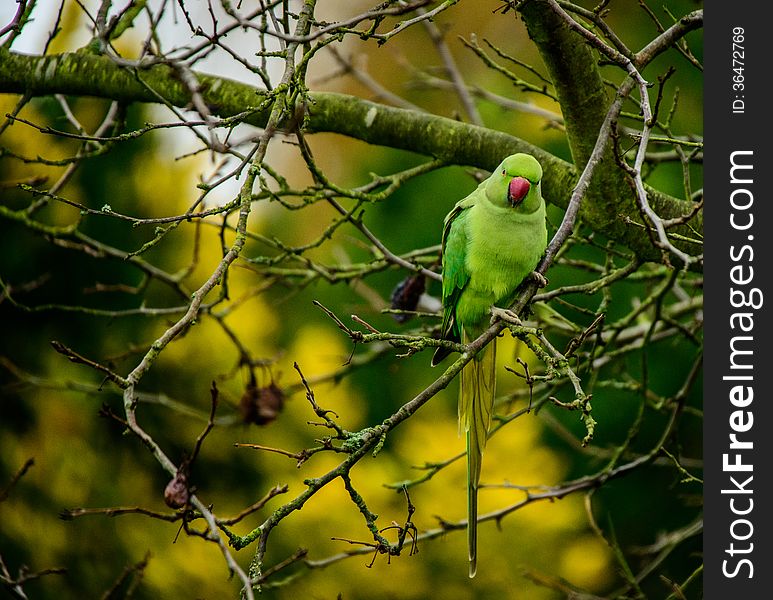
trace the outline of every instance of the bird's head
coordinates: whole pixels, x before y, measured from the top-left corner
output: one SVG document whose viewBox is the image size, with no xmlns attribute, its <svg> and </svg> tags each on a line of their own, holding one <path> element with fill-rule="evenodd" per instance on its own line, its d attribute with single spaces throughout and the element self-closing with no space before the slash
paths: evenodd
<svg viewBox="0 0 773 600">
<path fill-rule="evenodd" d="M 532 155 L 520 153 L 506 157 L 489 179 L 486 186 L 486 195 L 489 201 L 496 206 L 503 208 L 512 208 L 520 212 L 531 213 L 538 209 L 542 202 L 541 189 L 542 170 L 538 161 Z"/>
</svg>

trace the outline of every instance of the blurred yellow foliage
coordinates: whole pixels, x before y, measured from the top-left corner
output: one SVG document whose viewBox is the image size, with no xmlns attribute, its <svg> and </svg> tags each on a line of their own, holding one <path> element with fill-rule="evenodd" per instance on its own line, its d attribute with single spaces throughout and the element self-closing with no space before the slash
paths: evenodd
<svg viewBox="0 0 773 600">
<path fill-rule="evenodd" d="M 175 462 L 189 450 L 206 422 L 209 383 L 215 380 L 221 395 L 218 415 L 232 424 L 216 428 L 204 445 L 196 484 L 219 516 L 230 516 L 255 501 L 274 485 L 288 484 L 288 492 L 232 528 L 240 535 L 259 525 L 273 510 L 307 490 L 304 481 L 335 469 L 348 455 L 324 451 L 297 468 L 295 458 L 233 446 L 234 442 L 256 443 L 292 453 L 316 445 L 334 431 L 307 423 L 320 421 L 308 402 L 293 363 L 297 361 L 320 406 L 336 412 L 339 425 L 351 433 L 379 423 L 377 415 L 391 414 L 443 371 L 430 372 L 424 354 L 399 362 L 388 356 L 366 373 L 372 379 L 332 378 L 352 353 L 352 341 L 306 302 L 299 310 L 287 290 L 256 293 L 265 281 L 241 258 L 228 272 L 229 299 L 213 308 L 253 357 L 265 357 L 269 366 L 254 368 L 258 387 L 273 381 L 284 390 L 293 389 L 276 421 L 264 426 L 241 424 L 236 408 L 250 376 L 227 332 L 211 318 L 203 317 L 162 352 L 141 392 L 162 391 L 205 416 L 195 419 L 167 407 L 141 405 L 139 413 Z M 65 523 L 54 518 L 57 510 L 77 506 L 135 505 L 170 512 L 161 502 L 167 477 L 135 438 L 115 435 L 95 414 L 105 397 L 120 412 L 118 394 L 107 383 L 102 396 L 41 388 L 23 390 L 25 430 L 0 439 L 0 461 L 10 473 L 32 455 L 38 461 L 11 498 L 1 506 L 4 536 L 36 554 L 36 567 L 53 565 L 83 545 L 86 569 L 104 553 L 115 563 L 98 567 L 100 587 L 149 550 L 153 554 L 141 585 L 148 598 L 220 598 L 235 594 L 219 549 L 197 537 L 176 536 L 179 523 L 162 523 L 139 516 L 92 516 Z M 371 569 L 372 552 L 333 562 L 323 570 L 294 567 L 299 576 L 282 587 L 265 587 L 265 598 L 355 599 L 495 598 L 537 600 L 558 598 L 556 592 L 531 582 L 524 572 L 558 576 L 591 592 L 607 592 L 617 578 L 612 553 L 589 527 L 581 495 L 535 502 L 479 526 L 480 562 L 476 580 L 467 579 L 466 538 L 460 529 L 420 543 L 418 555 L 377 556 Z M 465 441 L 457 435 L 455 382 L 389 434 L 379 455 L 365 458 L 351 471 L 351 481 L 384 528 L 405 523 L 408 508 L 404 494 L 385 485 L 423 477 L 427 465 L 447 461 L 464 451 Z M 549 439 L 544 422 L 535 412 L 522 415 L 490 438 L 483 461 L 480 515 L 517 506 L 526 496 L 518 486 L 550 487 L 572 477 L 571 449 Z M 205 153 L 174 161 L 191 148 L 166 131 L 141 138 L 151 141 L 126 164 L 110 165 L 112 187 L 102 191 L 106 204 L 114 190 L 130 191 L 130 214 L 151 218 L 181 214 L 198 198 L 197 180 L 216 169 Z M 266 565 L 280 563 L 303 545 L 312 561 L 359 549 L 374 540 L 339 478 L 290 515 L 271 534 Z M 539 94 L 523 95 L 456 41 L 472 34 L 506 43 L 507 52 L 531 64 L 540 60 L 520 20 L 491 17 L 491 12 L 473 2 L 460 4 L 452 20 L 437 20 L 468 83 L 557 112 L 557 103 Z M 447 92 L 404 86 L 418 57 L 434 55 L 434 47 L 418 27 L 393 43 L 371 50 L 362 64 L 388 88 L 438 115 L 459 116 Z M 218 220 L 196 225 L 185 221 L 143 258 L 175 274 L 199 258 L 183 282 L 191 292 L 207 279 L 223 256 Z M 412 157 L 332 134 L 317 134 L 309 140 L 320 169 L 338 185 L 363 185 L 373 169 L 384 175 Z M 419 534 L 439 527 L 439 518 L 454 523 L 466 518 L 466 464 L 463 456 L 409 491 Z M 318 238 L 339 214 L 323 201 L 300 212 L 286 211 L 275 202 L 254 203 L 248 232 L 281 239 L 286 246 L 307 244 Z M 107 318 L 81 335 L 112 357 L 132 343 L 146 347 L 180 315 L 119 326 Z M 565 143 L 563 131 L 530 114 L 509 112 L 482 100 L 478 105 L 488 127 L 512 133 L 546 147 Z M 71 155 L 78 141 L 55 141 L 17 122 L 4 133 L 3 145 L 24 156 L 56 159 Z M 517 369 L 516 358 L 538 364 L 525 346 L 505 335 L 498 342 L 498 392 L 503 395 L 524 388 L 523 380 L 504 370 L 505 365 Z M 279 168 L 294 188 L 313 183 L 289 137 L 272 141 L 267 163 Z M 324 261 L 369 253 L 369 244 L 347 223 L 330 242 L 303 255 Z M 84 12 L 74 3 L 64 3 L 63 34 L 50 47 L 56 52 L 87 41 Z M 416 239 L 439 239 L 443 223 L 415 220 L 384 240 L 390 248 L 414 249 Z M 39 362 L 41 371 L 61 383 L 99 377 L 53 353 Z M 321 55 L 312 77 L 324 81 L 312 89 L 333 89 L 372 98 L 373 92 L 352 79 L 324 79 L 337 63 Z M 66 168 L 8 161 L 3 180 L 20 180 L 34 173 L 55 181 Z M 105 100 L 78 99 L 76 115 L 88 130 L 104 115 Z M 354 303 L 376 312 L 350 285 L 331 292 L 340 316 Z M 321 2 L 317 18 L 332 21 L 355 11 L 345 3 Z M 77 208 L 52 202 L 46 222 L 71 223 L 77 216 Z M 83 202 L 91 182 L 75 179 L 65 188 L 67 199 Z M 391 279 L 367 279 L 368 293 L 385 303 Z M 28 103 L 20 115 L 39 124 L 47 122 L 41 102 Z M 249 239 L 242 258 L 274 252 L 264 243 Z M 136 56 L 140 38 L 130 36 L 119 41 L 124 56 Z M 230 200 L 238 184 L 208 196 L 205 205 Z M 378 210 L 392 210 L 391 200 L 368 211 L 369 226 L 377 227 Z M 254 544 L 235 555 L 246 569 L 255 552 Z M 451 205 L 463 195 L 446 191 L 434 201 Z M 496 408 L 503 414 L 524 408 L 522 399 Z M 11 113 L 18 99 L 2 96 L 0 110 Z M 153 237 L 153 225 L 132 231 L 145 242 Z M 346 40 L 346 53 L 365 52 L 357 40 Z M 130 353 L 116 371 L 135 366 L 139 355 Z M 418 184 L 407 201 L 417 203 L 424 189 Z M 223 290 L 218 284 L 204 302 L 213 302 Z M 307 295 L 321 296 L 333 287 L 319 286 Z M 30 490 L 46 492 L 32 501 L 25 497 Z M 381 387 L 400 389 L 385 400 Z M 396 527 L 382 533 L 395 541 Z M 233 241 L 233 231 L 224 233 L 226 245 Z M 364 11 L 374 2 L 357 2 Z"/>
<path fill-rule="evenodd" d="M 569 541 L 561 553 L 559 566 L 561 576 L 577 586 L 589 589 L 597 589 L 611 583 L 614 579 L 610 567 L 612 559 L 611 552 L 608 546 L 595 535 L 584 535 Z"/>
</svg>

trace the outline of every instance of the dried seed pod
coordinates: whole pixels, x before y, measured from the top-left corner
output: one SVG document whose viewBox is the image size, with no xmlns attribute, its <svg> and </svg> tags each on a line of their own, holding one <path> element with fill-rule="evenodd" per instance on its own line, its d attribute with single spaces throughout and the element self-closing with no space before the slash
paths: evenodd
<svg viewBox="0 0 773 600">
<path fill-rule="evenodd" d="M 421 296 L 425 290 L 425 277 L 419 273 L 408 277 L 399 283 L 394 289 L 391 295 L 391 309 L 410 311 L 415 311 L 418 305 Z M 406 322 L 411 316 L 410 314 L 392 314 L 393 318 L 400 323 Z"/>
<path fill-rule="evenodd" d="M 171 479 L 167 485 L 164 492 L 164 498 L 165 502 L 169 507 L 177 509 L 181 508 L 187 505 L 190 497 L 190 492 L 188 486 L 188 480 L 186 475 L 182 470 L 178 470 L 174 478 Z"/>
<path fill-rule="evenodd" d="M 242 397 L 240 403 L 240 409 L 242 420 L 246 423 L 254 423 L 258 425 L 265 425 L 275 420 L 281 411 L 284 403 L 284 394 L 280 388 L 272 381 L 269 385 L 258 388 L 254 383 L 248 384 Z"/>
</svg>

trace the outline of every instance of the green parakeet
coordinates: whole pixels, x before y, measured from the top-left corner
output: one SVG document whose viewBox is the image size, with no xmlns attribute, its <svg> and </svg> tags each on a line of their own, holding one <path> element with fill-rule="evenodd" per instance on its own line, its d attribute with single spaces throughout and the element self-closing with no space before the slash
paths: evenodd
<svg viewBox="0 0 773 600">
<path fill-rule="evenodd" d="M 442 240 L 442 299 L 443 307 L 442 338 L 468 343 L 480 335 L 490 324 L 492 306 L 507 308 L 514 300 L 517 287 L 536 267 L 546 247 L 547 237 L 544 200 L 541 195 L 542 168 L 532 155 L 519 153 L 506 157 L 498 168 L 469 195 L 458 203 L 445 219 Z M 477 491 L 481 470 L 481 462 L 491 421 L 495 391 L 495 339 L 476 355 L 463 369 L 460 376 L 460 392 L 458 408 L 459 430 L 466 432 L 467 444 L 468 530 L 469 576 L 474 577 L 477 566 Z M 432 358 L 433 367 L 451 351 L 439 347 Z"/>
</svg>

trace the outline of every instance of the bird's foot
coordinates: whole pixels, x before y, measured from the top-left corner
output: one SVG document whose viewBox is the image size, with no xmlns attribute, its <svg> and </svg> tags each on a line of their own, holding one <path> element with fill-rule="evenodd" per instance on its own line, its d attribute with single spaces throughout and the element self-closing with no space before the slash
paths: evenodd
<svg viewBox="0 0 773 600">
<path fill-rule="evenodd" d="M 532 281 L 536 284 L 539 289 L 543 288 L 547 286 L 549 280 L 545 276 L 540 273 L 536 271 L 532 271 L 527 277 L 527 280 Z"/>
<path fill-rule="evenodd" d="M 510 310 L 494 306 L 491 306 L 491 323 L 493 324 L 495 321 L 500 320 L 506 323 L 519 326 L 523 324 L 516 313 Z"/>
</svg>

